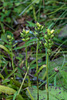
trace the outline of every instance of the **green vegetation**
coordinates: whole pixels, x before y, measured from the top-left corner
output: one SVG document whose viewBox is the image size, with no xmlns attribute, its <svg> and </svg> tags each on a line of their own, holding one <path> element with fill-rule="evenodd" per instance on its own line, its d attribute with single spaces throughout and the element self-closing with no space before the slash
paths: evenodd
<svg viewBox="0 0 67 100">
<path fill-rule="evenodd" d="M 48 100 L 66 100 L 67 96 L 67 48 L 67 4 L 66 0 L 60 0 L 62 1 L 56 0 L 18 0 L 0 0 L 0 100 Z"/>
</svg>

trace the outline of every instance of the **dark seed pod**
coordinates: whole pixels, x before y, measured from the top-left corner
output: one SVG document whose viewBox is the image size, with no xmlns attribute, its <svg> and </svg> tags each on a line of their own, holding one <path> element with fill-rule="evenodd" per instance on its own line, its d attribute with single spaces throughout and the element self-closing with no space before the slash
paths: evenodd
<svg viewBox="0 0 67 100">
<path fill-rule="evenodd" d="M 55 73 L 56 72 L 58 72 L 60 71 L 56 68 L 54 68 Z"/>
</svg>

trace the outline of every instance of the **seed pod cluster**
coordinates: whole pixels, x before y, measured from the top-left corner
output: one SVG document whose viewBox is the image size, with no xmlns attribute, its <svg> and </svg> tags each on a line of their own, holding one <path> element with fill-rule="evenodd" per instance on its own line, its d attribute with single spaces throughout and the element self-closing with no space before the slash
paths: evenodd
<svg viewBox="0 0 67 100">
<path fill-rule="evenodd" d="M 45 26 L 43 26 L 37 22 L 36 25 L 36 26 L 35 30 L 38 31 L 42 31 L 44 27 Z"/>
<path fill-rule="evenodd" d="M 37 38 L 41 39 L 38 37 L 42 37 L 42 33 L 44 28 L 44 26 L 37 22 L 35 26 L 35 30 L 34 34 Z"/>
<path fill-rule="evenodd" d="M 22 29 L 24 30 L 21 32 L 21 36 L 23 41 L 28 41 L 29 39 L 29 30 Z"/>
<path fill-rule="evenodd" d="M 54 30 L 47 29 L 47 34 L 44 35 L 45 42 L 44 45 L 47 49 L 48 51 L 49 56 L 51 52 L 51 46 L 52 48 L 53 42 L 52 40 L 54 36 L 53 32 L 54 34 Z"/>
<path fill-rule="evenodd" d="M 14 40 L 14 37 L 10 35 L 7 35 L 7 39 L 8 39 L 10 45 L 11 45 L 13 40 Z"/>
</svg>

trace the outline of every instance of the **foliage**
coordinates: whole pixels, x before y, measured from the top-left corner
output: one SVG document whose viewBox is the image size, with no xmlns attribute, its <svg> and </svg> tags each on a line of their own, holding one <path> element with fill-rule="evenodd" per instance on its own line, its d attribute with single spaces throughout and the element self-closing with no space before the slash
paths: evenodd
<svg viewBox="0 0 67 100">
<path fill-rule="evenodd" d="M 4 99 L 9 100 L 13 99 L 13 100 L 17 99 L 18 100 L 31 100 L 29 99 L 35 100 L 40 98 L 40 100 L 43 99 L 43 96 L 46 100 L 47 96 L 46 93 L 47 89 L 47 85 L 48 85 L 49 95 L 50 100 L 52 100 L 52 98 L 56 100 L 59 99 L 64 99 L 66 100 L 67 88 L 67 35 L 66 31 L 67 25 L 66 26 L 67 21 L 66 19 L 67 13 L 66 0 L 65 1 L 61 0 L 62 1 L 56 0 L 45 0 L 45 3 L 44 0 L 19 0 L 0 0 L 0 85 L 0 99 Z M 18 38 L 15 37 L 14 32 L 17 31 L 16 35 L 19 35 L 18 30 L 22 30 L 23 28 L 23 31 L 21 31 L 21 36 L 18 36 Z M 48 77 L 49 84 L 46 85 L 47 79 L 47 73 L 46 68 L 48 68 Z M 49 55 L 49 57 L 46 61 L 47 55 L 48 53 Z M 30 22 L 27 18 L 27 21 L 26 19 L 29 15 Z M 20 19 L 21 23 L 17 20 Z M 54 36 L 55 32 L 57 34 Z M 20 42 L 22 44 L 19 46 Z M 39 98 L 38 95 L 38 91 L 39 93 Z M 36 87 L 33 86 L 35 85 Z M 47 30 L 46 28 L 47 26 Z"/>
<path fill-rule="evenodd" d="M 66 100 L 67 94 L 66 96 L 67 93 L 65 92 L 64 92 L 63 88 L 59 87 L 50 86 L 49 89 L 49 100 L 62 100 L 62 99 Z M 29 89 L 29 92 L 27 90 L 26 92 L 29 98 L 31 98 L 29 93 L 32 93 L 30 94 L 32 95 L 34 99 L 32 100 L 37 100 L 37 94 L 36 96 L 37 92 L 36 90 L 37 90 L 35 86 L 27 88 Z M 40 99 L 38 100 L 47 100 L 46 90 L 41 91 L 43 90 L 39 90 L 39 97 Z"/>
<path fill-rule="evenodd" d="M 0 85 L 0 93 L 4 93 L 10 95 L 14 94 L 16 91 L 14 89 L 4 86 Z M 18 95 L 17 98 L 17 100 L 20 99 L 20 100 L 24 100 L 21 95 Z"/>
</svg>

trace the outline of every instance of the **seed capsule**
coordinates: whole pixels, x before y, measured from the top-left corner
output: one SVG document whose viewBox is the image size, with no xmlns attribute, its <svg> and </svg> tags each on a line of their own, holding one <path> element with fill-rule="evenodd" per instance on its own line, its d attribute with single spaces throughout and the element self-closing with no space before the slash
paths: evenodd
<svg viewBox="0 0 67 100">
<path fill-rule="evenodd" d="M 27 30 L 26 33 L 27 35 L 29 32 L 29 30 Z"/>
<path fill-rule="evenodd" d="M 37 22 L 36 25 L 38 27 L 41 25 Z"/>
<path fill-rule="evenodd" d="M 51 37 L 52 38 L 55 36 L 52 34 Z"/>
<path fill-rule="evenodd" d="M 27 30 L 23 29 L 23 33 L 26 33 L 26 31 Z"/>
<path fill-rule="evenodd" d="M 48 38 L 46 34 L 44 37 L 47 41 Z"/>
<path fill-rule="evenodd" d="M 47 47 L 48 47 L 47 43 L 44 43 L 44 46 Z"/>
<path fill-rule="evenodd" d="M 51 34 L 54 33 L 54 30 L 51 30 Z"/>
<path fill-rule="evenodd" d="M 48 53 L 51 53 L 51 51 L 52 50 L 48 49 Z"/>
<path fill-rule="evenodd" d="M 12 38 L 11 35 L 7 35 L 7 38 L 10 39 Z"/>
<path fill-rule="evenodd" d="M 49 38 L 48 42 L 51 43 L 51 40 Z"/>
</svg>

